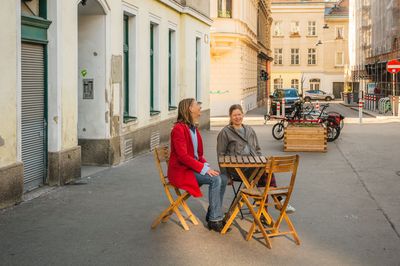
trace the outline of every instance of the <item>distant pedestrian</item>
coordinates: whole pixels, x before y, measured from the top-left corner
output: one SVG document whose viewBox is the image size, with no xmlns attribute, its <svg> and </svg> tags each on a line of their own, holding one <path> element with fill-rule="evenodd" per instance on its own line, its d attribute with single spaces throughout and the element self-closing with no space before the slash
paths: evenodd
<svg viewBox="0 0 400 266">
<path fill-rule="evenodd" d="M 175 186 L 186 191 L 194 197 L 202 197 L 200 186 L 205 184 L 209 185 L 209 205 L 206 217 L 209 229 L 219 232 L 222 231 L 224 224 L 223 219 L 222 204 L 227 182 L 227 177 L 212 169 L 203 156 L 203 145 L 200 133 L 196 126 L 198 124 L 201 114 L 201 105 L 194 99 L 190 98 L 180 101 L 178 108 L 178 115 L 177 120 L 171 132 L 171 151 L 168 169 L 168 177 L 170 182 Z"/>
</svg>

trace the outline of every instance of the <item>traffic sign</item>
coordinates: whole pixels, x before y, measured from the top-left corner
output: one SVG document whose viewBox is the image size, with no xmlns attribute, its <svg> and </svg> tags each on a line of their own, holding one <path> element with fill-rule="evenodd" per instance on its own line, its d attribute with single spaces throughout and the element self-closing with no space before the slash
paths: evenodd
<svg viewBox="0 0 400 266">
<path fill-rule="evenodd" d="M 387 71 L 393 74 L 398 73 L 400 70 L 400 61 L 394 59 L 394 60 L 389 61 L 387 64 Z"/>
</svg>

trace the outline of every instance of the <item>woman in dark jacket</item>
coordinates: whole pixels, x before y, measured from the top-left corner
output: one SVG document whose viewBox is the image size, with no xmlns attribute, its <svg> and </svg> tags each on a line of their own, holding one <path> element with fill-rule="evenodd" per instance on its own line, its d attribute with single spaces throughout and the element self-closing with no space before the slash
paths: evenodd
<svg viewBox="0 0 400 266">
<path fill-rule="evenodd" d="M 242 106 L 237 104 L 231 106 L 229 110 L 230 124 L 222 129 L 218 135 L 217 144 L 217 152 L 218 156 L 244 155 L 261 156 L 261 149 L 259 145 L 257 135 L 252 127 L 243 124 L 243 120 L 244 116 Z M 221 172 L 229 176 L 235 180 L 240 180 L 240 177 L 234 171 L 227 172 L 226 169 L 220 168 Z M 253 170 L 252 168 L 243 169 L 246 176 L 250 176 Z M 295 212 L 295 208 L 289 205 L 287 207 L 287 213 Z M 273 175 L 270 186 L 276 187 L 275 177 Z M 258 182 L 261 186 L 265 185 L 266 178 Z"/>
</svg>

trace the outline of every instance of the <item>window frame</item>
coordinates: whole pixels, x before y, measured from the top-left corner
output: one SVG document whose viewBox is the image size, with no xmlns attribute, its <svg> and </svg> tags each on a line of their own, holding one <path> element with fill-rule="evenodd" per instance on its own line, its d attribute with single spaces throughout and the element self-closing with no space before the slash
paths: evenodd
<svg viewBox="0 0 400 266">
<path fill-rule="evenodd" d="M 308 36 L 317 36 L 317 32 L 316 21 L 308 21 Z"/>
<path fill-rule="evenodd" d="M 300 65 L 300 49 L 298 48 L 291 48 L 291 65 Z M 294 51 L 292 50 L 297 50 L 297 54 L 292 52 Z"/>
<path fill-rule="evenodd" d="M 307 59 L 308 65 L 317 65 L 317 49 L 315 48 L 308 48 L 308 61 Z M 315 52 L 310 52 L 310 50 L 312 50 Z"/>
<path fill-rule="evenodd" d="M 279 66 L 283 65 L 283 48 L 274 48 L 274 65 L 279 65 Z M 280 50 L 280 53 L 276 53 L 277 50 Z"/>
</svg>

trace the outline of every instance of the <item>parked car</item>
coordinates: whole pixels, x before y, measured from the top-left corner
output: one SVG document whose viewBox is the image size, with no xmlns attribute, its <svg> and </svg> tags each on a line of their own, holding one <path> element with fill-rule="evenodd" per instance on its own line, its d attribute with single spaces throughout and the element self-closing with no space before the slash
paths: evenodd
<svg viewBox="0 0 400 266">
<path fill-rule="evenodd" d="M 325 91 L 319 90 L 307 90 L 309 91 L 305 91 L 303 98 L 304 98 L 304 101 L 309 102 L 312 100 L 321 100 L 330 101 L 335 99 L 335 97 L 333 94 L 324 92 Z"/>
<path fill-rule="evenodd" d="M 288 113 L 293 111 L 294 107 L 294 103 L 300 100 L 300 97 L 296 88 L 287 88 L 285 89 L 281 89 L 275 90 L 275 92 L 269 97 L 272 99 L 271 106 L 271 111 L 274 116 L 277 112 L 276 113 L 277 106 L 277 102 L 280 102 L 282 105 L 282 100 L 284 97 L 285 101 L 285 113 Z"/>
</svg>

